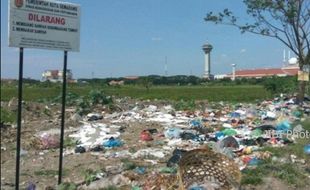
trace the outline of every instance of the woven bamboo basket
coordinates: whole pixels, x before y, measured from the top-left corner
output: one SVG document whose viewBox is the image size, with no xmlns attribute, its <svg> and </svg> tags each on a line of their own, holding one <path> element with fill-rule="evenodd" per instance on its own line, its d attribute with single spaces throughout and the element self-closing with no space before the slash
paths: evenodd
<svg viewBox="0 0 310 190">
<path fill-rule="evenodd" d="M 190 151 L 186 152 L 182 157 L 179 164 L 179 186 L 181 190 L 189 189 L 192 186 L 207 186 L 206 189 L 218 189 L 225 190 L 238 189 L 240 185 L 241 179 L 241 173 L 238 167 L 234 162 L 234 161 L 222 154 L 213 152 L 209 149 L 197 149 Z"/>
</svg>

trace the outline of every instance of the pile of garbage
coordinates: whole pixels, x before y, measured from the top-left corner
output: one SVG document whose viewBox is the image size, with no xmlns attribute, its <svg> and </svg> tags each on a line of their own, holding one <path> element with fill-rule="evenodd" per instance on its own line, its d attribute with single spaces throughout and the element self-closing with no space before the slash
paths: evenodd
<svg viewBox="0 0 310 190">
<path fill-rule="evenodd" d="M 74 152 L 78 154 L 86 152 L 95 152 L 107 159 L 112 159 L 114 158 L 140 160 L 146 163 L 160 166 L 150 170 L 145 167 L 135 167 L 133 171 L 138 175 L 144 174 L 155 179 L 162 179 L 167 173 L 176 175 L 176 168 L 180 167 L 180 163 L 183 157 L 187 152 L 198 149 L 211 150 L 214 154 L 220 154 L 233 161 L 240 170 L 250 167 L 254 167 L 264 160 L 272 156 L 270 152 L 261 150 L 267 146 L 278 147 L 282 147 L 294 142 L 298 136 L 306 135 L 305 129 L 300 125 L 295 126 L 295 123 L 301 121 L 310 116 L 310 106 L 309 101 L 304 102 L 303 106 L 297 105 L 294 97 L 283 97 L 254 104 L 248 103 L 241 104 L 221 103 L 209 103 L 204 110 L 190 111 L 177 111 L 170 105 L 161 105 L 163 106 L 150 105 L 142 108 L 138 104 L 131 109 L 110 114 L 104 113 L 92 113 L 83 118 L 82 125 L 78 130 L 68 136 L 79 142 Z M 150 189 L 152 185 L 148 178 L 143 182 L 133 180 L 130 185 L 136 189 Z M 134 125 L 138 123 L 143 126 L 138 132 Z M 187 185 L 188 189 L 195 189 L 195 183 Z M 153 128 L 148 126 L 147 123 L 156 123 L 157 127 Z M 305 147 L 305 153 L 310 154 L 310 145 Z M 205 184 L 196 184 L 196 187 L 200 186 L 204 187 Z M 131 138 L 126 138 L 126 135 L 132 135 Z M 133 146 L 135 151 L 130 151 Z"/>
</svg>

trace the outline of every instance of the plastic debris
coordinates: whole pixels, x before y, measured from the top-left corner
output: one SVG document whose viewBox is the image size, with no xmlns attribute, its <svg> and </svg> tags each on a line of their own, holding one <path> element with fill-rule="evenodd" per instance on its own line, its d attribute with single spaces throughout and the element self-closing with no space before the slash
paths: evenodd
<svg viewBox="0 0 310 190">
<path fill-rule="evenodd" d="M 304 148 L 304 152 L 308 155 L 310 155 L 310 144 L 306 145 Z"/>
<path fill-rule="evenodd" d="M 179 138 L 182 131 L 181 129 L 177 128 L 170 128 L 166 130 L 165 133 L 165 137 L 170 138 L 170 139 L 173 138 Z"/>
<path fill-rule="evenodd" d="M 149 148 L 145 149 L 141 149 L 136 152 L 132 155 L 132 158 L 144 158 L 149 157 L 160 158 L 164 158 L 167 153 L 168 155 L 168 151 L 166 150 L 165 152 L 163 149 L 159 148 Z"/>
<path fill-rule="evenodd" d="M 34 183 L 30 182 L 29 183 L 26 189 L 27 190 L 36 190 L 36 185 Z"/>
<path fill-rule="evenodd" d="M 266 119 L 275 119 L 276 117 L 276 113 L 268 111 L 267 111 L 266 115 Z"/>
<path fill-rule="evenodd" d="M 258 137 L 262 136 L 263 133 L 262 130 L 258 129 L 256 129 L 252 131 L 250 135 L 253 137 Z"/>
<path fill-rule="evenodd" d="M 83 146 L 87 149 L 89 149 L 98 145 L 102 145 L 102 142 L 109 140 L 111 137 L 116 138 L 120 137 L 120 132 L 117 131 L 120 127 L 116 125 L 108 125 L 100 123 L 87 123 L 82 126 L 81 126 L 79 130 L 68 136 L 75 139 L 79 142 L 79 146 Z"/>
<path fill-rule="evenodd" d="M 49 134 L 45 133 L 43 133 L 40 137 L 40 145 L 41 149 L 45 149 L 58 148 L 60 146 L 59 137 L 56 135 Z"/>
<path fill-rule="evenodd" d="M 252 153 L 253 151 L 251 146 L 247 146 L 249 147 L 245 147 L 242 151 L 243 153 L 248 155 Z"/>
<path fill-rule="evenodd" d="M 177 172 L 177 168 L 173 167 L 162 167 L 164 168 L 160 168 L 160 173 L 170 173 L 168 174 L 176 173 Z"/>
<path fill-rule="evenodd" d="M 179 162 L 182 156 L 185 152 L 188 152 L 185 150 L 179 149 L 175 149 L 173 152 L 173 153 L 172 157 L 168 160 L 167 165 L 167 167 L 175 167 Z"/>
<path fill-rule="evenodd" d="M 158 130 L 154 128 L 155 129 L 146 129 L 149 133 L 154 134 L 158 133 Z"/>
<path fill-rule="evenodd" d="M 228 147 L 237 149 L 238 147 L 239 149 L 239 144 L 235 138 L 231 136 L 229 136 L 225 138 L 220 141 L 220 147 L 223 148 L 228 148 Z"/>
<path fill-rule="evenodd" d="M 140 134 L 140 139 L 143 141 L 152 141 L 153 139 L 150 132 L 146 130 L 143 130 Z"/>
<path fill-rule="evenodd" d="M 142 189 L 138 186 L 134 186 L 130 189 L 133 190 L 140 190 Z"/>
<path fill-rule="evenodd" d="M 103 151 L 103 150 L 102 146 L 98 145 L 89 149 L 91 150 L 89 151 L 98 152 Z"/>
<path fill-rule="evenodd" d="M 262 161 L 255 157 L 251 159 L 248 163 L 248 165 L 252 166 L 256 166 Z"/>
<path fill-rule="evenodd" d="M 110 148 L 119 147 L 123 145 L 123 143 L 118 139 L 114 139 L 116 138 L 111 137 L 109 140 L 104 142 L 103 145 L 105 147 Z"/>
<path fill-rule="evenodd" d="M 233 129 L 225 129 L 221 132 L 225 135 L 228 136 L 233 136 L 237 134 L 237 132 Z"/>
<path fill-rule="evenodd" d="M 75 153 L 85 153 L 86 151 L 86 149 L 84 147 L 80 146 L 79 146 L 75 148 Z"/>
<path fill-rule="evenodd" d="M 261 131 L 271 130 L 275 130 L 276 128 L 272 125 L 261 125 L 261 126 L 254 128 L 256 129 L 263 130 Z"/>
<path fill-rule="evenodd" d="M 221 132 L 216 132 L 215 136 L 217 139 L 221 139 L 224 138 L 225 134 L 224 133 L 220 131 Z"/>
<path fill-rule="evenodd" d="M 133 170 L 137 173 L 141 175 L 144 174 L 145 174 L 146 170 L 146 168 L 144 167 L 137 167 Z"/>
<path fill-rule="evenodd" d="M 295 103 L 295 98 L 282 96 L 282 98 L 259 102 L 255 104 L 246 103 L 242 104 L 216 103 L 203 103 L 203 110 L 183 111 L 177 111 L 165 102 L 161 102 L 155 105 L 150 105 L 150 101 L 136 103 L 122 107 L 121 111 L 110 114 L 106 113 L 89 115 L 83 119 L 83 125 L 69 136 L 80 142 L 75 152 L 83 153 L 78 149 L 83 148 L 88 151 L 94 151 L 90 154 L 103 160 L 117 158 L 135 160 L 126 173 L 129 177 L 132 189 L 153 189 L 166 187 L 164 183 L 174 182 L 176 175 L 176 168 L 180 169 L 180 177 L 189 183 L 183 184 L 185 189 L 199 190 L 204 189 L 223 189 L 222 184 L 228 185 L 232 180 L 239 184 L 240 170 L 248 167 L 255 167 L 262 161 L 271 157 L 271 153 L 263 150 L 264 146 L 282 147 L 294 142 L 294 138 L 277 135 L 292 129 L 296 132 L 301 132 L 305 130 L 301 125 L 293 126 L 296 121 L 303 121 L 306 111 L 309 107 L 299 108 Z M 287 158 L 272 158 L 272 160 L 287 163 L 301 163 L 305 161 L 291 156 L 291 161 Z M 117 167 L 113 175 L 120 174 L 126 166 Z M 219 176 L 225 176 L 216 182 L 203 181 L 203 179 L 215 179 Z M 304 147 L 304 153 L 310 156 L 310 144 Z M 114 185 L 111 181 L 112 177 L 105 177 L 104 182 Z M 142 141 L 156 141 L 145 143 L 138 143 L 139 138 Z M 128 138 L 128 134 L 135 135 L 137 138 Z M 157 166 L 145 168 L 148 163 Z M 159 168 L 165 161 L 167 167 Z M 227 179 L 227 172 L 234 179 Z M 138 179 L 146 179 L 146 185 Z M 100 116 L 104 116 L 104 120 L 99 121 Z M 126 104 L 121 98 L 119 102 Z M 189 152 L 196 153 L 189 156 Z M 137 122 L 139 127 L 134 128 Z M 168 185 L 171 189 L 175 188 Z M 185 156 L 189 157 L 183 160 Z M 135 163 L 139 164 L 138 168 Z M 121 147 L 116 149 L 113 147 Z"/>
<path fill-rule="evenodd" d="M 183 134 L 182 132 L 180 136 L 182 140 L 197 140 L 199 137 L 196 135 L 192 133 L 188 132 L 183 132 Z"/>
<path fill-rule="evenodd" d="M 283 121 L 277 124 L 276 129 L 276 130 L 284 132 L 286 132 L 291 129 L 291 123 L 290 125 L 289 121 L 285 120 L 286 121 Z"/>
<path fill-rule="evenodd" d="M 28 153 L 28 151 L 21 149 L 20 152 L 20 156 L 26 156 Z"/>
<path fill-rule="evenodd" d="M 192 186 L 187 189 L 189 190 L 208 190 L 202 186 Z"/>
<path fill-rule="evenodd" d="M 88 121 L 94 121 L 98 120 L 103 119 L 103 116 L 101 114 L 97 113 L 91 113 L 87 114 L 87 117 Z"/>
<path fill-rule="evenodd" d="M 203 126 L 200 120 L 191 120 L 190 122 L 190 126 L 195 127 L 203 127 Z"/>
<path fill-rule="evenodd" d="M 302 116 L 302 112 L 298 110 L 297 110 L 293 112 L 293 115 L 298 118 L 300 118 Z"/>
<path fill-rule="evenodd" d="M 240 118 L 241 117 L 240 113 L 236 112 L 234 112 L 229 115 L 233 118 Z"/>
</svg>

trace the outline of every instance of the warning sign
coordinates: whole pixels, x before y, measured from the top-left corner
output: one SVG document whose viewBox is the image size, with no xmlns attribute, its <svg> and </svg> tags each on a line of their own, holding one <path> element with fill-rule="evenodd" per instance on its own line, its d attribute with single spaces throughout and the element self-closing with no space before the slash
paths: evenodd
<svg viewBox="0 0 310 190">
<path fill-rule="evenodd" d="M 309 81 L 309 73 L 304 71 L 298 71 L 298 81 Z"/>
<path fill-rule="evenodd" d="M 12 47 L 37 48 L 42 49 L 49 49 L 71 51 L 79 51 L 80 43 L 80 5 L 50 0 L 10 0 L 9 5 L 9 46 Z"/>
</svg>

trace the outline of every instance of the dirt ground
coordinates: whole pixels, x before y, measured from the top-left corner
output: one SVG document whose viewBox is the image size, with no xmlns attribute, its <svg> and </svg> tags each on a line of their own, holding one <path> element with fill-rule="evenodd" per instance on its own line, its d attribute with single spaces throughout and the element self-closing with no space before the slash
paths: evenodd
<svg viewBox="0 0 310 190">
<path fill-rule="evenodd" d="M 20 164 L 20 185 L 22 189 L 27 187 L 30 181 L 36 184 L 37 189 L 45 189 L 48 187 L 54 187 L 57 185 L 58 175 L 59 153 L 59 149 L 40 150 L 35 144 L 35 135 L 43 131 L 51 130 L 60 132 L 60 105 L 50 106 L 50 116 L 42 112 L 45 108 L 45 104 L 33 103 L 28 103 L 24 106 L 23 113 L 23 117 L 21 139 L 22 154 Z M 85 171 L 89 169 L 95 170 L 104 170 L 108 166 L 120 166 L 122 162 L 120 158 L 107 159 L 102 155 L 91 152 L 87 152 L 82 154 L 69 154 L 64 156 L 63 161 L 63 169 L 64 173 L 63 182 L 71 182 L 79 184 L 84 184 Z M 1 128 L 1 189 L 14 189 L 15 177 L 16 132 L 16 125 L 8 125 Z M 120 138 L 126 142 L 124 146 L 112 150 L 115 151 L 133 149 L 138 149 L 150 147 L 156 147 L 155 141 L 149 142 L 143 142 L 137 143 L 140 131 L 147 128 L 155 128 L 161 131 L 162 127 L 155 123 L 125 123 L 121 126 L 125 128 L 125 132 L 121 134 Z M 65 134 L 65 138 L 73 131 L 77 130 L 82 124 L 71 120 L 70 118 L 73 114 L 74 109 L 69 107 L 66 112 Z M 145 164 L 138 161 L 131 160 L 139 165 Z M 74 147 L 69 147 L 63 151 L 70 150 L 74 149 Z M 165 160 L 163 160 L 160 165 L 165 165 Z M 8 107 L 4 103 L 3 107 Z M 26 151 L 24 155 L 22 153 Z M 127 174 L 132 176 L 133 174 Z"/>
</svg>

